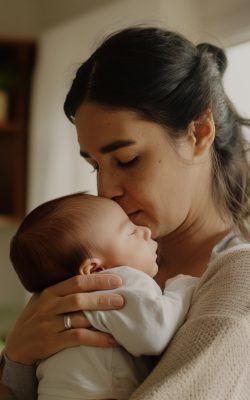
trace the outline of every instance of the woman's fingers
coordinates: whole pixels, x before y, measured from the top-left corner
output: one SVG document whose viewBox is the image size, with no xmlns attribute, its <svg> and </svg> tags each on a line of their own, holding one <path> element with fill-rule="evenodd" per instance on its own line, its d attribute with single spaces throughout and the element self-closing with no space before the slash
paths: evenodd
<svg viewBox="0 0 250 400">
<path fill-rule="evenodd" d="M 23 324 L 19 325 L 17 330 L 13 330 L 8 336 L 6 344 L 6 355 L 13 361 L 24 364 L 31 364 L 39 359 L 43 359 L 61 350 L 70 346 L 74 346 L 83 345 L 101 347 L 111 347 L 117 344 L 113 337 L 109 334 L 88 329 L 90 325 L 82 312 L 70 314 L 72 325 L 72 329 L 65 330 L 64 323 L 64 315 L 58 315 L 55 317 L 42 321 L 35 318 L 34 319 L 32 324 L 26 322 Z"/>
<path fill-rule="evenodd" d="M 66 296 L 60 299 L 60 300 L 56 305 L 56 313 L 59 314 L 77 311 L 82 310 L 108 310 L 113 309 L 120 308 L 124 305 L 124 301 L 123 297 L 117 294 L 107 293 L 101 293 L 96 292 L 92 293 L 79 293 L 71 295 Z"/>
<path fill-rule="evenodd" d="M 83 312 L 79 311 L 79 312 L 70 313 L 62 315 L 59 315 L 57 319 L 57 331 L 65 331 L 64 318 L 65 315 L 68 315 L 70 317 L 71 323 L 73 329 L 80 328 L 90 328 L 91 326 L 88 320 L 85 316 Z"/>
<path fill-rule="evenodd" d="M 88 276 L 77 276 L 56 285 L 52 286 L 40 293 L 33 295 L 18 319 L 15 326 L 9 334 L 6 343 L 6 352 L 10 359 L 17 362 L 25 364 L 31 364 L 36 361 L 47 357 L 66 347 L 79 345 L 79 344 L 105 347 L 114 345 L 115 342 L 111 335 L 89 329 L 89 324 L 82 311 L 83 310 L 107 310 L 120 308 L 124 303 L 124 299 L 117 294 L 110 292 L 103 293 L 102 290 L 108 290 L 113 289 L 122 285 L 121 279 L 115 275 L 107 274 L 95 274 Z M 70 313 L 73 329 L 65 330 L 64 321 L 64 315 Z"/>
<path fill-rule="evenodd" d="M 115 275 L 107 274 L 92 274 L 90 275 L 78 275 L 71 278 L 65 281 L 59 283 L 48 288 L 43 291 L 46 295 L 65 296 L 75 293 L 88 292 L 99 290 L 107 290 L 116 288 L 121 286 L 122 282 L 121 278 Z"/>
</svg>

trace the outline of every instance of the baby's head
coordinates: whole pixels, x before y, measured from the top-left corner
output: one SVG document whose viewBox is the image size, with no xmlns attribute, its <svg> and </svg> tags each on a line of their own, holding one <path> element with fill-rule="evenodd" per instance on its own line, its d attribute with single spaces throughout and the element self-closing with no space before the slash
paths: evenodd
<svg viewBox="0 0 250 400">
<path fill-rule="evenodd" d="M 156 255 L 157 243 L 151 239 L 151 232 L 149 228 L 134 225 L 119 205 L 111 200 L 82 193 L 77 193 L 49 201 L 35 208 L 22 222 L 11 242 L 10 257 L 13 265 L 24 287 L 31 292 L 40 291 L 49 286 L 76 275 L 83 274 L 89 274 L 122 265 L 127 265 L 143 271 L 153 277 L 157 272 Z"/>
</svg>

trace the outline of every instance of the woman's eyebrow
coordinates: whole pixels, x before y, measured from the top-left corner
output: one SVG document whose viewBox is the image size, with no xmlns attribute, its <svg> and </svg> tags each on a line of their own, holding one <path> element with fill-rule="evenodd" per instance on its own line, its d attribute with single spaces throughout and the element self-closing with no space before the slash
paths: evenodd
<svg viewBox="0 0 250 400">
<path fill-rule="evenodd" d="M 114 151 L 120 148 L 130 146 L 137 143 L 133 140 L 118 140 L 113 142 L 112 142 L 100 148 L 100 150 L 99 150 L 101 154 L 106 154 Z M 81 151 L 80 150 L 80 155 L 85 158 L 91 158 L 89 154 L 87 152 Z"/>
</svg>

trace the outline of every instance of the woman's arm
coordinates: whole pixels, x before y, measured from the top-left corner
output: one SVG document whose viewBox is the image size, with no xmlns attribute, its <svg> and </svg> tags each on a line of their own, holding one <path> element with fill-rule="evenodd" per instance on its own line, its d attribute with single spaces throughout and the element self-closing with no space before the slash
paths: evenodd
<svg viewBox="0 0 250 400">
<path fill-rule="evenodd" d="M 7 388 L 1 381 L 0 383 L 0 399 L 5 400 L 14 400 L 14 398 L 9 388 Z M 3 369 L 5 365 L 5 359 L 3 353 L 4 352 L 0 353 L 0 376 L 2 376 Z"/>
<path fill-rule="evenodd" d="M 5 398 L 0 396 L 0 399 L 8 400 L 25 399 L 29 399 L 29 400 L 37 398 L 37 382 L 34 365 L 28 365 L 20 364 L 10 361 L 3 351 L 1 356 L 3 360 L 4 367 L 2 371 L 2 376 L 1 381 L 4 388 L 5 386 L 5 391 L 9 386 L 8 395 L 6 390 Z M 14 392 L 9 389 L 14 389 Z"/>
<path fill-rule="evenodd" d="M 250 281 L 250 245 L 234 247 L 218 256 L 211 264 L 202 278 L 194 294 L 191 307 L 186 321 L 179 330 L 165 352 L 157 366 L 151 374 L 132 396 L 130 400 L 157 400 L 163 398 L 167 400 L 229 400 L 250 399 L 250 387 L 249 383 L 250 371 Z"/>
<path fill-rule="evenodd" d="M 92 346 L 109 347 L 113 346 L 115 342 L 111 335 L 106 333 L 93 331 L 88 329 L 89 323 L 80 310 L 88 309 L 89 310 L 105 310 L 122 307 L 123 302 L 123 298 L 119 295 L 107 292 L 93 292 L 93 291 L 114 289 L 122 284 L 120 277 L 113 276 L 110 274 L 96 274 L 88 276 L 76 276 L 44 290 L 42 293 L 33 295 L 17 321 L 15 326 L 8 336 L 6 342 L 5 353 L 8 359 L 12 363 L 6 363 L 3 370 L 2 375 L 5 385 L 10 388 L 18 400 L 33 400 L 34 384 L 35 377 L 33 364 L 37 361 L 45 358 L 67 347 L 77 346 L 82 344 Z M 65 330 L 64 327 L 63 317 L 65 313 L 72 313 L 73 329 Z M 23 379 L 23 391 L 21 395 L 16 383 Z M 117 303 L 120 299 L 120 305 Z"/>
<path fill-rule="evenodd" d="M 180 328 L 156 367 L 140 387 L 133 394 L 131 400 L 156 400 L 160 399 L 169 400 L 237 400 L 242 399 L 246 400 L 250 398 L 249 373 L 249 344 L 250 338 L 249 327 L 244 320 L 235 321 L 229 318 L 201 317 L 200 319 L 188 321 Z"/>
</svg>

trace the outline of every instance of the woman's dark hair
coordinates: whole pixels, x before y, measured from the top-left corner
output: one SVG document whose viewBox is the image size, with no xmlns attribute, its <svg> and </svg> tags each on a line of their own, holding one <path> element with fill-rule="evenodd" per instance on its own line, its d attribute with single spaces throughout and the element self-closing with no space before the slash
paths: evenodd
<svg viewBox="0 0 250 400">
<path fill-rule="evenodd" d="M 93 198 L 98 199 L 98 197 L 85 194 L 86 193 L 77 193 L 70 195 L 61 197 L 44 203 L 37 207 L 26 216 L 12 239 L 10 249 L 10 258 L 17 274 L 24 287 L 31 292 L 39 292 L 47 287 L 79 274 L 79 268 L 82 262 L 91 257 L 83 242 L 83 236 L 81 233 L 86 227 L 84 224 L 90 211 L 86 199 Z"/>
<path fill-rule="evenodd" d="M 65 101 L 64 110 L 70 121 L 74 123 L 74 117 L 77 109 L 82 103 L 87 101 L 113 108 L 123 108 L 134 111 L 145 119 L 169 128 L 172 139 L 176 139 L 185 135 L 185 131 L 191 121 L 197 119 L 208 109 L 212 111 L 215 123 L 216 135 L 212 150 L 213 174 L 213 196 L 219 210 L 231 216 L 235 225 L 244 235 L 248 236 L 247 219 L 250 213 L 249 198 L 249 166 L 247 158 L 248 145 L 242 133 L 242 125 L 250 125 L 250 121 L 241 117 L 237 112 L 223 90 L 222 80 L 227 64 L 226 56 L 223 50 L 210 44 L 203 43 L 196 46 L 180 34 L 152 27 L 132 27 L 113 34 L 107 38 L 96 50 L 87 61 L 80 66 Z"/>
</svg>

